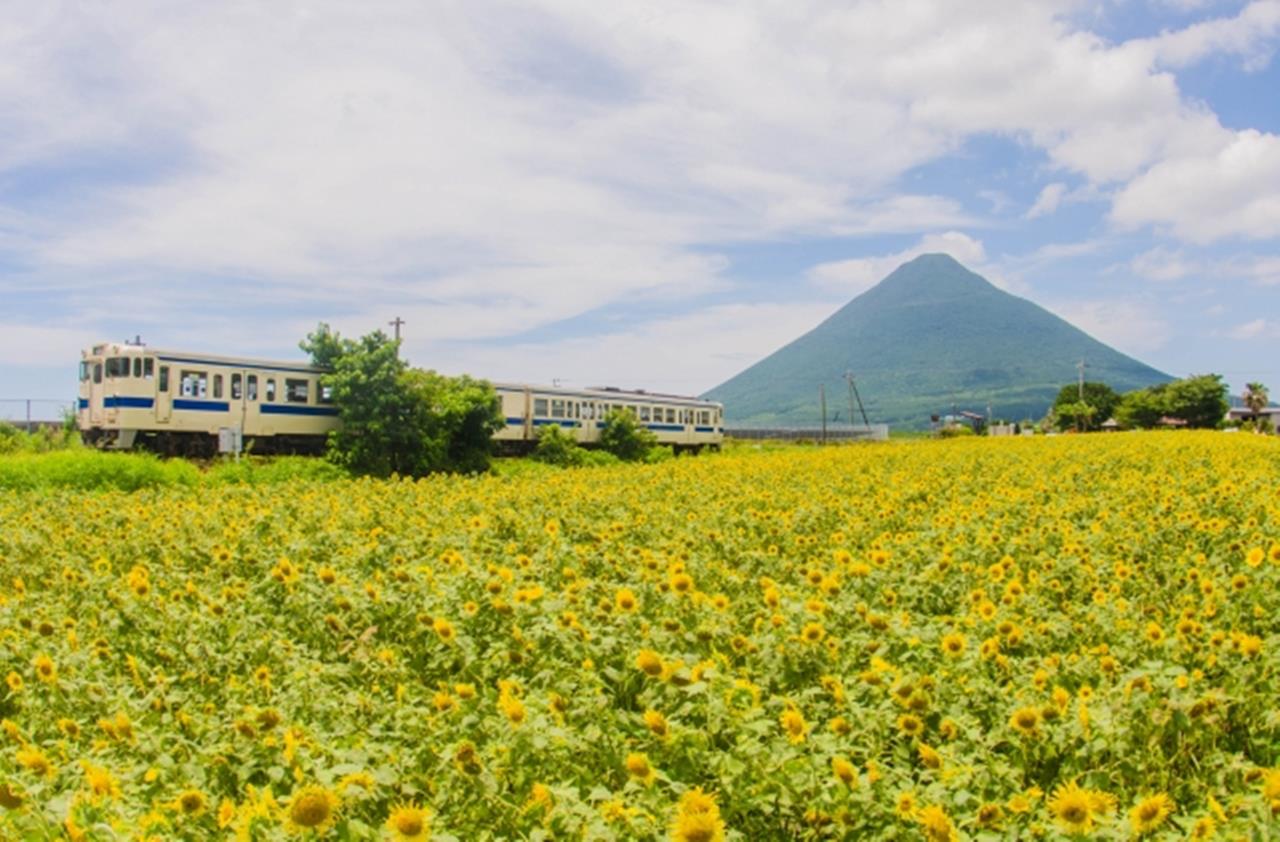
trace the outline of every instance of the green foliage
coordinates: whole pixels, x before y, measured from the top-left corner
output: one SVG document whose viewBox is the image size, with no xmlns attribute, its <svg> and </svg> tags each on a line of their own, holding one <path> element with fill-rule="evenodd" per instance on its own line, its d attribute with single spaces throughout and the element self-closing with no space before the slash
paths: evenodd
<svg viewBox="0 0 1280 842">
<path fill-rule="evenodd" d="M 345 339 L 322 323 L 300 346 L 311 355 L 314 364 L 331 370 L 321 380 L 331 391 L 343 425 L 329 435 L 329 459 L 354 473 L 378 476 L 399 475 L 420 476 L 435 472 L 481 472 L 488 469 L 492 434 L 504 425 L 497 396 L 489 383 L 467 377 L 448 377 L 435 372 L 409 368 L 398 356 L 399 345 L 379 330 L 356 340 Z"/>
<path fill-rule="evenodd" d="M 1120 390 L 1130 390 L 1169 380 L 1168 376 L 1105 345 L 1033 303 L 1001 291 L 945 255 L 924 255 L 900 267 L 874 288 L 862 294 L 813 330 L 710 391 L 706 397 L 724 403 L 729 424 L 819 426 L 821 419 L 818 398 L 819 385 L 825 385 L 829 416 L 838 411 L 843 421 L 849 416 L 845 370 L 855 371 L 857 387 L 871 422 L 918 429 L 928 428 L 930 415 L 957 409 L 984 409 L 989 402 L 997 414 L 1007 417 L 1040 417 L 1053 402 L 1061 384 L 1075 379 L 1077 360 L 1086 359 L 1092 376 Z M 1109 417 L 1099 412 L 1098 424 Z"/>
<path fill-rule="evenodd" d="M 651 431 L 640 425 L 634 413 L 626 410 L 614 409 L 607 414 L 600 435 L 600 447 L 623 461 L 642 461 L 657 442 L 657 438 Z"/>
<path fill-rule="evenodd" d="M 276 457 L 245 457 L 237 461 L 224 459 L 214 464 L 204 476 L 205 481 L 216 484 L 246 484 L 250 485 L 314 481 L 330 481 L 347 477 L 348 473 L 333 463 L 312 457 L 300 456 L 280 456 Z"/>
<path fill-rule="evenodd" d="M 1096 430 L 1107 420 L 1113 417 L 1122 398 L 1108 384 L 1097 382 L 1084 382 L 1083 401 L 1080 396 L 1081 391 L 1078 383 L 1065 385 L 1060 389 L 1053 406 L 1053 412 L 1060 430 L 1075 429 Z"/>
<path fill-rule="evenodd" d="M 563 467 L 579 466 L 585 463 L 586 451 L 578 445 L 572 436 L 564 432 L 558 424 L 549 424 L 540 428 L 537 435 L 537 443 L 531 457 L 537 461 Z"/>
<path fill-rule="evenodd" d="M 1221 426 L 1228 409 L 1227 388 L 1220 375 L 1209 374 L 1196 376 L 1129 393 L 1123 396 L 1116 417 L 1123 426 L 1134 428 L 1155 427 L 1162 416 L 1186 420 L 1188 427 L 1213 429 Z"/>
<path fill-rule="evenodd" d="M 938 436 L 945 439 L 952 438 L 972 437 L 976 435 L 973 429 L 967 425 L 963 424 L 953 424 L 941 428 L 938 432 Z"/>
<path fill-rule="evenodd" d="M 0 421 L 0 454 L 29 453 L 43 453 L 80 447 L 80 442 L 78 430 L 64 426 L 56 428 L 42 426 L 34 432 L 28 433 L 7 422 Z"/>
<path fill-rule="evenodd" d="M 1164 393 L 1169 416 L 1185 419 L 1190 427 L 1211 429 L 1220 426 L 1229 409 L 1228 388 L 1220 375 L 1209 374 L 1190 377 L 1168 384 Z"/>
<path fill-rule="evenodd" d="M 111 489 L 130 491 L 149 487 L 196 484 L 200 478 L 199 470 L 191 463 L 181 460 L 165 461 L 149 454 L 115 453 L 86 449 L 38 453 L 24 453 L 0 457 L 0 489 L 16 491 L 61 488 L 84 490 Z"/>
</svg>

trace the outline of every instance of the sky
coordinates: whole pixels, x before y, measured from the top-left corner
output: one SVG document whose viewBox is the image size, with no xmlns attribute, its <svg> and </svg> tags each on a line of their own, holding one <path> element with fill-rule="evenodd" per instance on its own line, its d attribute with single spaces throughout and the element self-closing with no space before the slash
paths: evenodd
<svg viewBox="0 0 1280 842">
<path fill-rule="evenodd" d="M 800 335 L 914 255 L 937 250 L 1169 375 L 1222 373 L 1237 395 L 1251 379 L 1280 387 L 1280 0 L 886 0 L 733 2 L 598 0 L 124 3 L 0 1 L 0 417 L 20 415 L 19 399 L 70 401 L 81 348 L 136 336 L 159 348 L 299 360 L 298 342 L 321 321 L 356 336 L 404 318 L 404 353 L 415 365 L 498 380 L 702 393 Z"/>
</svg>

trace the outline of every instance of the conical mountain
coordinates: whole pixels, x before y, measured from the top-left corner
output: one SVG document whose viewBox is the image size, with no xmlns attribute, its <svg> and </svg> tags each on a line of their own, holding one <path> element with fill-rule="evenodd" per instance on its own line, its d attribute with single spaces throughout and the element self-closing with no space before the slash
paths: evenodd
<svg viewBox="0 0 1280 842">
<path fill-rule="evenodd" d="M 708 392 L 705 397 L 725 403 L 726 424 L 750 426 L 816 426 L 820 423 L 819 386 L 825 384 L 829 418 L 838 414 L 840 423 L 848 422 L 849 406 L 845 372 L 851 372 L 870 421 L 908 428 L 927 427 L 932 414 L 949 414 L 953 409 L 985 412 L 989 404 L 995 416 L 1014 420 L 1043 417 L 1061 387 L 1077 379 L 1077 362 L 1085 360 L 1087 380 L 1104 382 L 1121 392 L 1171 380 L 1169 376 L 1111 348 L 1034 303 L 1002 291 L 946 254 L 925 254 L 905 264 L 804 335 Z"/>
</svg>

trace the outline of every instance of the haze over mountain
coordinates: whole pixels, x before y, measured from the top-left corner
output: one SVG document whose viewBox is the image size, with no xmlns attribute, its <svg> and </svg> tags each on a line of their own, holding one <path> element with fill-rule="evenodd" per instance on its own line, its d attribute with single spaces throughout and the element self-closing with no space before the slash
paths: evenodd
<svg viewBox="0 0 1280 842">
<path fill-rule="evenodd" d="M 871 422 L 911 428 L 927 427 L 931 414 L 947 414 L 953 409 L 985 412 L 989 404 L 996 417 L 1011 419 L 1042 418 L 1061 386 L 1077 379 L 1077 362 L 1085 360 L 1087 380 L 1104 382 L 1121 392 L 1171 380 L 1169 376 L 1102 343 L 1034 303 L 1002 291 L 946 254 L 925 254 L 899 267 L 873 288 L 860 295 L 810 331 L 707 393 L 705 397 L 723 402 L 729 425 L 819 425 L 819 385 L 825 383 L 829 416 L 847 424 L 849 413 L 845 372 L 851 371 Z"/>
</svg>

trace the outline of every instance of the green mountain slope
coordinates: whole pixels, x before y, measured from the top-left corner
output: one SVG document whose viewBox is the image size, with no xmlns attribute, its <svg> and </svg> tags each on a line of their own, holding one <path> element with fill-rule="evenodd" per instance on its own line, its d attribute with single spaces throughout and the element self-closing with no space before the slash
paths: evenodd
<svg viewBox="0 0 1280 842">
<path fill-rule="evenodd" d="M 819 385 L 825 383 L 829 418 L 838 412 L 840 422 L 848 422 L 847 388 L 842 375 L 851 370 L 871 422 L 911 428 L 928 427 L 930 415 L 966 409 L 985 413 L 988 403 L 998 418 L 1042 418 L 1061 386 L 1077 378 L 1077 361 L 1085 360 L 1087 380 L 1106 382 L 1119 392 L 1167 381 L 1172 378 L 1103 344 L 1032 302 L 1001 291 L 945 254 L 928 254 L 908 262 L 807 333 L 709 392 L 705 397 L 723 402 L 728 425 L 816 426 L 820 422 Z"/>
</svg>

